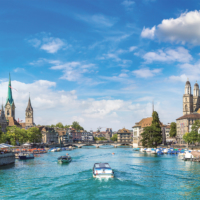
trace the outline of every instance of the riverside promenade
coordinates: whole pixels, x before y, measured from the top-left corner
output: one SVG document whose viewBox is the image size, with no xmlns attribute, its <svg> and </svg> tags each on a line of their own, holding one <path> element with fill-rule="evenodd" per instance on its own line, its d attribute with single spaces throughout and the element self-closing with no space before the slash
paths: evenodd
<svg viewBox="0 0 200 200">
<path fill-rule="evenodd" d="M 10 164 L 15 163 L 15 154 L 13 152 L 9 152 L 9 153 L 0 154 L 0 166 L 5 165 L 6 165 Z"/>
</svg>

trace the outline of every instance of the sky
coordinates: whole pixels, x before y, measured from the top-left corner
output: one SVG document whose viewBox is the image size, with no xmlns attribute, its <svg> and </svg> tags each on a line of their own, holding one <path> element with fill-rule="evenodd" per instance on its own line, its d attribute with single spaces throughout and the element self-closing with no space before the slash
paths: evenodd
<svg viewBox="0 0 200 200">
<path fill-rule="evenodd" d="M 123 127 L 130 129 L 143 118 L 152 116 L 152 101 L 154 101 L 154 109 L 159 113 L 160 121 L 165 124 L 173 122 L 182 115 L 182 99 L 184 92 L 185 82 L 189 79 L 192 89 L 196 81 L 200 84 L 200 10 L 200 2 L 195 0 L 94 0 L 22 0 L 18 1 L 12 0 L 0 0 L 0 97 L 5 105 L 7 96 L 9 72 L 12 80 L 13 96 L 16 107 L 16 119 L 25 120 L 25 111 L 28 101 L 29 93 L 34 111 L 34 120 L 36 124 L 49 125 L 61 122 L 65 125 L 70 125 L 73 121 L 77 121 L 86 129 L 96 131 L 98 127 L 111 128 L 115 131 Z"/>
</svg>

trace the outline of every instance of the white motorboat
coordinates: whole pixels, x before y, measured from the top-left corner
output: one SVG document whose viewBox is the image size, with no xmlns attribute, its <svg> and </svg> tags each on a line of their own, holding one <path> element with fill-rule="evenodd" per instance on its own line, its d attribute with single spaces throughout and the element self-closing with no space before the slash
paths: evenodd
<svg viewBox="0 0 200 200">
<path fill-rule="evenodd" d="M 145 152 L 145 149 L 143 148 L 140 149 L 141 152 Z"/>
<path fill-rule="evenodd" d="M 57 149 L 52 149 L 51 152 L 57 152 Z"/>
<path fill-rule="evenodd" d="M 146 152 L 149 153 L 151 153 L 151 148 L 147 148 Z"/>
<path fill-rule="evenodd" d="M 112 178 L 114 177 L 114 173 L 112 169 L 111 168 L 108 163 L 95 163 L 93 169 L 93 177 L 96 178 Z"/>
<path fill-rule="evenodd" d="M 156 154 L 156 152 L 157 154 L 156 149 L 151 149 L 151 153 L 154 154 Z"/>
<path fill-rule="evenodd" d="M 169 153 L 168 152 L 168 149 L 164 149 L 163 152 L 165 154 Z"/>
<path fill-rule="evenodd" d="M 193 159 L 194 157 L 189 151 L 185 151 L 185 156 L 184 154 L 183 160 L 187 161 L 188 159 L 189 161 Z"/>
</svg>

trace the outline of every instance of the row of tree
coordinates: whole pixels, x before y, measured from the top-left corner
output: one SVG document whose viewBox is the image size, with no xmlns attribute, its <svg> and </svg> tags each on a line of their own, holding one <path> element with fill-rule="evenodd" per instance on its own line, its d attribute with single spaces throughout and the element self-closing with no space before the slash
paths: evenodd
<svg viewBox="0 0 200 200">
<path fill-rule="evenodd" d="M 23 129 L 20 129 L 20 128 L 16 126 L 11 126 L 13 127 L 7 127 L 7 129 L 6 133 L 4 133 L 0 132 L 0 143 L 5 143 L 7 142 L 13 145 L 17 145 L 22 144 L 27 142 L 34 143 L 40 143 L 42 138 L 42 134 L 38 127 L 32 127 L 27 130 Z M 1 127 L 0 129 L 1 131 Z"/>
<path fill-rule="evenodd" d="M 65 126 L 60 122 L 55 125 L 51 124 L 53 125 L 46 125 L 47 127 L 56 128 L 69 128 L 70 126 L 75 129 L 78 130 L 83 130 L 85 129 L 81 126 L 80 126 L 79 122 L 75 121 L 71 124 L 73 125 L 65 125 Z M 40 126 L 39 124 L 38 126 Z"/>
</svg>

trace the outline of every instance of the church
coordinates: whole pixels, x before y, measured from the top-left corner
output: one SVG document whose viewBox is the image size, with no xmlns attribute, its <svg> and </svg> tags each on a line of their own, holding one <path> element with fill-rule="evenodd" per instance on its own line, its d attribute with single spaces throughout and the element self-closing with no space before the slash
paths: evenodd
<svg viewBox="0 0 200 200">
<path fill-rule="evenodd" d="M 189 81 L 187 81 L 185 85 L 185 90 L 183 96 L 183 116 L 182 116 L 177 119 L 176 120 L 177 135 L 176 137 L 178 144 L 185 144 L 183 137 L 184 134 L 190 132 L 193 124 L 196 120 L 200 120 L 200 99 L 199 86 L 197 82 L 194 84 L 193 95 L 192 92 L 191 85 Z"/>
<path fill-rule="evenodd" d="M 8 95 L 6 100 L 5 109 L 5 114 L 4 112 L 3 105 L 2 108 L 0 117 L 0 126 L 3 127 L 1 126 L 5 124 L 2 124 L 1 119 L 4 118 L 4 123 L 7 122 L 7 126 L 16 126 L 18 127 L 27 129 L 27 128 L 35 126 L 34 122 L 33 107 L 32 107 L 30 98 L 29 96 L 28 102 L 27 109 L 26 107 L 25 114 L 25 122 L 23 123 L 21 123 L 15 119 L 15 109 L 16 109 L 12 93 L 11 81 L 10 74 L 9 76 L 8 91 Z M 2 115 L 4 116 L 1 116 Z M 3 128 L 2 129 L 3 131 Z"/>
</svg>

